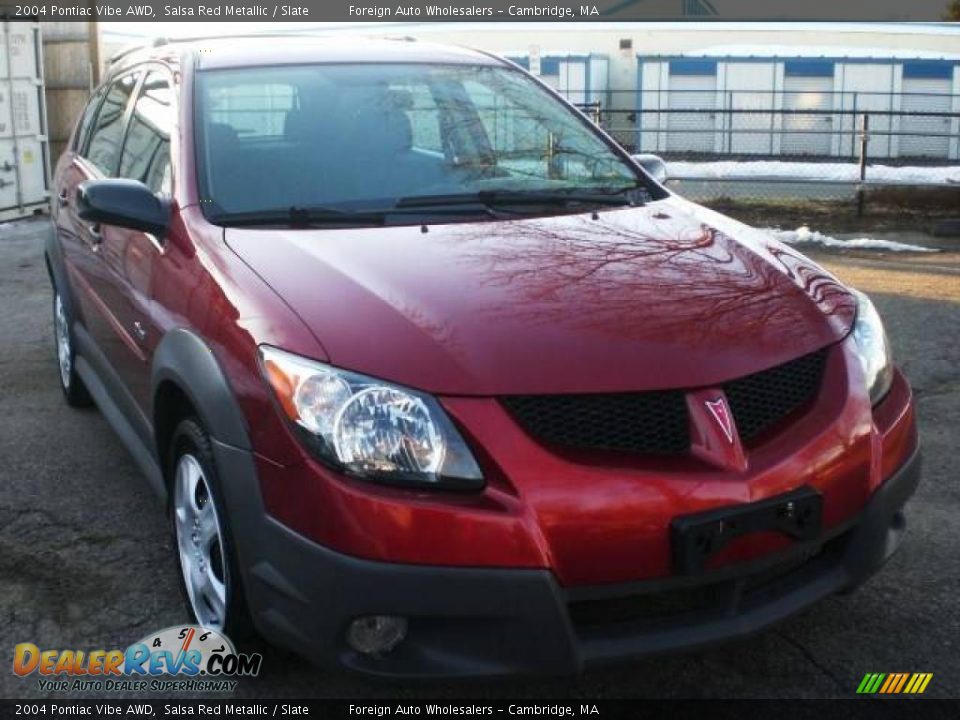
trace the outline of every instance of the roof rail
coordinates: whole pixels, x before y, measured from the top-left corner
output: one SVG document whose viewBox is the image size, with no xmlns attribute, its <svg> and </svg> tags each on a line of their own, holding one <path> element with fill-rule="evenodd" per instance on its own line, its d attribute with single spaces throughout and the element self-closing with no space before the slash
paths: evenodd
<svg viewBox="0 0 960 720">
<path fill-rule="evenodd" d="M 167 45 L 184 44 L 207 41 L 229 39 L 278 38 L 313 38 L 324 37 L 320 32 L 309 33 L 305 32 L 285 33 L 260 33 L 253 32 L 222 35 L 194 36 L 177 38 L 157 37 L 151 41 L 140 44 L 136 44 L 123 48 L 111 56 L 107 62 L 111 66 L 123 58 L 137 51 L 152 48 L 162 47 Z"/>
</svg>

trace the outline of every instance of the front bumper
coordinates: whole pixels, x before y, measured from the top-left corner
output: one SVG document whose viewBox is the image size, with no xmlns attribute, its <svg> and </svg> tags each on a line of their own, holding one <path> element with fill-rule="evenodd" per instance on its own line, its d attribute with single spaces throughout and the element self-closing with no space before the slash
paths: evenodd
<svg viewBox="0 0 960 720">
<path fill-rule="evenodd" d="M 562 588 L 549 570 L 439 567 L 375 562 L 342 555 L 306 539 L 268 517 L 263 508 L 250 454 L 224 445 L 215 445 L 219 468 L 236 491 L 227 493 L 228 510 L 240 556 L 246 595 L 257 627 L 267 640 L 291 648 L 321 664 L 341 664 L 361 672 L 394 677 L 442 677 L 534 673 L 573 674 L 589 666 L 702 645 L 748 634 L 787 617 L 833 593 L 851 590 L 871 576 L 898 549 L 905 527 L 902 509 L 919 482 L 920 460 L 918 451 L 880 486 L 858 516 L 814 541 L 793 545 L 789 551 L 744 565 L 728 566 L 696 576 L 579 588 Z M 366 615 L 397 615 L 409 618 L 408 638 L 384 658 L 359 655 L 345 644 L 345 630 L 351 619 Z"/>
</svg>

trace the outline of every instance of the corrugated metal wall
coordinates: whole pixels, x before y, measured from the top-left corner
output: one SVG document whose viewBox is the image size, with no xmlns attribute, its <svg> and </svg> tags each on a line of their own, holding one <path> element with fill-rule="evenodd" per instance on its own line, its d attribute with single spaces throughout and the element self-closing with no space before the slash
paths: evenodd
<svg viewBox="0 0 960 720">
<path fill-rule="evenodd" d="M 43 69 L 40 48 L 40 27 L 37 23 L 14 22 L 0 22 L 0 221 L 20 217 L 47 207 L 49 182 L 49 161 L 43 87 Z"/>
<path fill-rule="evenodd" d="M 91 91 L 100 81 L 100 58 L 98 25 L 94 22 L 46 22 L 42 24 L 43 36 L 43 50 L 52 162 L 55 163 L 63 149 L 77 118 L 88 100 Z"/>
</svg>

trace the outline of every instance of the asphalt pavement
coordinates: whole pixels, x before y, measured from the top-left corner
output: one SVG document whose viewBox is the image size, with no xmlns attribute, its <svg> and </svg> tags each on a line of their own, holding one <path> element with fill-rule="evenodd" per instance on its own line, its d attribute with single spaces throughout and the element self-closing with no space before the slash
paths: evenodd
<svg viewBox="0 0 960 720">
<path fill-rule="evenodd" d="M 261 676 L 240 681 L 235 697 L 473 698 L 752 697 L 851 697 L 866 672 L 933 672 L 926 697 L 948 697 L 960 694 L 960 500 L 957 472 L 960 429 L 960 253 L 947 251 L 928 255 L 873 253 L 816 253 L 816 258 L 848 282 L 872 294 L 885 320 L 898 358 L 917 394 L 924 458 L 923 484 L 908 508 L 908 532 L 902 548 L 881 573 L 852 595 L 831 598 L 786 622 L 750 638 L 700 651 L 673 655 L 592 671 L 578 678 L 528 678 L 488 681 L 399 684 L 343 673 L 321 672 L 299 657 L 259 643 L 246 649 L 265 653 Z M 187 620 L 177 584 L 173 550 L 165 512 L 98 411 L 68 409 L 57 386 L 49 285 L 42 259 L 43 221 L 0 224 L 0 660 L 9 669 L 14 643 L 32 642 L 44 648 L 122 648 L 151 632 Z M 0 698 L 68 697 L 39 690 L 36 675 L 23 679 L 7 670 L 0 672 Z"/>
</svg>

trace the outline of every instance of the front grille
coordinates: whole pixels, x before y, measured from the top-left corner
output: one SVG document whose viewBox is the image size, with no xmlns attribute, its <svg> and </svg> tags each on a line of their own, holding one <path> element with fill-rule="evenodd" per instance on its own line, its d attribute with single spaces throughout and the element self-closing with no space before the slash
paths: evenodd
<svg viewBox="0 0 960 720">
<path fill-rule="evenodd" d="M 635 393 L 567 395 L 519 395 L 502 397 L 502 403 L 528 433 L 545 444 L 562 449 L 606 451 L 653 455 L 675 455 L 688 453 L 690 444 L 688 409 L 684 390 Z M 728 382 L 723 387 L 742 441 L 748 446 L 759 436 L 810 401 L 818 391 L 823 377 L 827 351 L 821 350 L 773 368 Z"/>
<path fill-rule="evenodd" d="M 505 397 L 502 402 L 524 428 L 541 441 L 554 446 L 585 450 L 598 450 L 628 452 L 644 454 L 681 454 L 689 449 L 689 421 L 684 393 L 679 391 L 580 395 L 538 395 Z"/>
<path fill-rule="evenodd" d="M 742 441 L 748 445 L 761 434 L 810 401 L 818 391 L 822 380 L 826 359 L 826 349 L 807 355 L 771 369 L 750 375 L 727 383 L 723 387 Z"/>
</svg>

